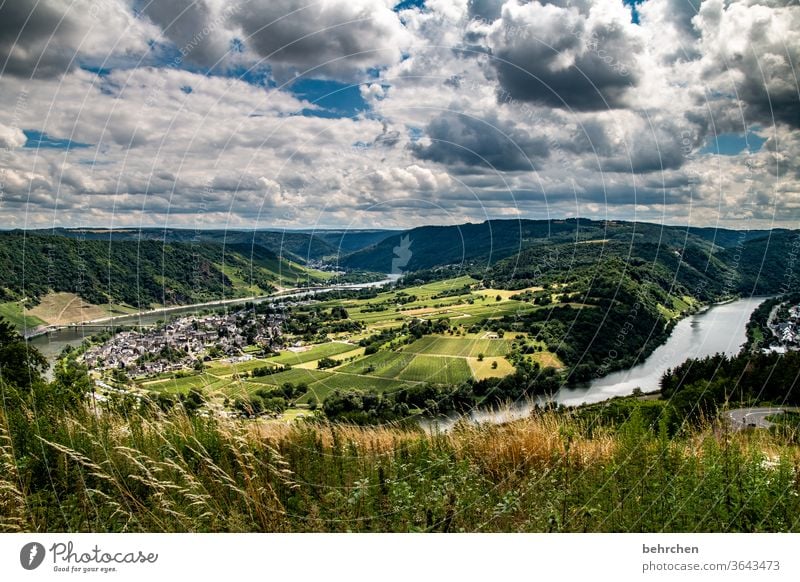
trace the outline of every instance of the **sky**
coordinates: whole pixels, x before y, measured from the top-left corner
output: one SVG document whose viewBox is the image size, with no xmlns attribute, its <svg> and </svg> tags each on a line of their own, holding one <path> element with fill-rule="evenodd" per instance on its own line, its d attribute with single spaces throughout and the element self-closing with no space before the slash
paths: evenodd
<svg viewBox="0 0 800 582">
<path fill-rule="evenodd" d="M 0 11 L 0 228 L 99 227 L 251 228 L 406 228 L 426 224 L 459 224 L 490 219 L 583 217 L 736 228 L 798 227 L 800 221 L 800 5 L 796 0 L 560 0 L 549 2 L 510 0 L 133 0 L 5 0 Z"/>
</svg>

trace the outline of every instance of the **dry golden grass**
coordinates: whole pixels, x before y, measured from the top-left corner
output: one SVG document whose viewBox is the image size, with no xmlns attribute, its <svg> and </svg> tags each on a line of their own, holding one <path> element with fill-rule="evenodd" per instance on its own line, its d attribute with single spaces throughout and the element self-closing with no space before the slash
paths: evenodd
<svg viewBox="0 0 800 582">
<path fill-rule="evenodd" d="M 540 286 L 533 286 L 517 290 L 495 289 L 491 288 L 479 290 L 474 292 L 475 295 L 483 296 L 489 299 L 495 300 L 498 295 L 500 296 L 502 300 L 508 300 L 511 296 L 522 293 L 540 291 L 544 288 Z"/>
<path fill-rule="evenodd" d="M 539 363 L 541 367 L 552 367 L 558 369 L 565 367 L 563 363 L 556 354 L 549 352 L 538 352 L 527 356 L 530 361 Z"/>
<path fill-rule="evenodd" d="M 513 373 L 515 369 L 513 365 L 508 362 L 504 357 L 486 357 L 481 361 L 476 358 L 467 358 L 467 361 L 474 377 L 479 380 L 494 377 L 504 377 Z M 497 367 L 493 369 L 492 365 L 493 361 L 497 363 Z"/>
<path fill-rule="evenodd" d="M 75 293 L 58 292 L 60 293 L 49 293 L 43 297 L 38 305 L 26 311 L 26 315 L 35 316 L 51 325 L 63 325 L 103 318 L 109 316 L 109 310 L 104 307 L 87 303 Z"/>
<path fill-rule="evenodd" d="M 460 423 L 446 433 L 428 433 L 393 425 L 364 427 L 335 424 L 285 424 L 222 418 L 193 420 L 180 410 L 163 413 L 153 410 L 146 416 L 67 414 L 58 420 L 58 431 L 38 438 L 36 452 L 48 451 L 50 464 L 61 494 L 68 492 L 74 505 L 69 528 L 85 530 L 101 527 L 116 531 L 327 531 L 346 518 L 345 529 L 369 529 L 363 518 L 377 519 L 375 527 L 403 531 L 408 523 L 393 512 L 411 511 L 450 504 L 462 493 L 479 514 L 474 523 L 467 519 L 461 526 L 479 528 L 504 494 L 528 490 L 531 504 L 510 512 L 502 526 L 512 532 L 532 518 L 530 513 L 571 485 L 576 506 L 568 506 L 566 493 L 557 509 L 560 515 L 582 520 L 584 503 L 598 504 L 596 493 L 626 495 L 608 484 L 614 478 L 627 488 L 631 471 L 643 471 L 627 459 L 634 452 L 652 467 L 660 458 L 660 446 L 668 447 L 684 477 L 705 479 L 706 472 L 715 472 L 725 457 L 718 452 L 728 445 L 742 464 L 761 471 L 761 463 L 791 463 L 795 475 L 775 488 L 780 496 L 784 487 L 800 489 L 800 448 L 766 431 L 727 432 L 712 423 L 677 440 L 661 440 L 651 432 L 628 432 L 623 428 L 589 426 L 573 415 L 544 410 L 505 424 Z M 0 408 L 0 531 L 48 531 L 62 514 L 41 512 L 46 486 L 27 487 L 24 469 L 17 465 L 5 413 Z M 639 509 L 621 509 L 612 498 L 604 510 L 636 528 Z M 580 521 L 577 530 L 586 525 L 598 530 L 613 530 L 618 526 L 601 520 Z M 369 495 L 374 504 L 360 508 L 359 494 Z M 556 480 L 572 475 L 573 481 L 541 480 L 538 476 L 551 473 Z M 544 529 L 549 509 L 532 526 Z M 440 496 L 441 482 L 452 488 L 448 498 Z M 669 475 L 661 481 L 664 486 L 680 486 Z M 292 507 L 301 496 L 308 505 Z M 426 526 L 434 532 L 438 517 Z M 398 497 L 386 496 L 395 485 Z M 690 458 L 701 461 L 694 470 Z M 618 467 L 606 474 L 605 467 Z M 450 518 L 462 519 L 455 511 Z"/>
</svg>

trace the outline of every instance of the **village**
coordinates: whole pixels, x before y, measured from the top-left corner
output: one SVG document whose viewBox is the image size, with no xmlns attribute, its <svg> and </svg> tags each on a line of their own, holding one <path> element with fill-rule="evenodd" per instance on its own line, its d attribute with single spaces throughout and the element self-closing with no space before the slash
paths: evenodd
<svg viewBox="0 0 800 582">
<path fill-rule="evenodd" d="M 254 314 L 250 309 L 236 312 L 198 316 L 192 315 L 179 318 L 153 329 L 142 331 L 121 331 L 103 344 L 90 347 L 83 353 L 83 360 L 90 368 L 98 370 L 124 370 L 131 378 L 185 369 L 213 359 L 226 356 L 233 361 L 252 360 L 253 354 L 244 353 L 246 348 L 255 346 L 261 354 L 271 353 L 281 346 L 281 326 L 285 317 L 280 313 Z"/>
<path fill-rule="evenodd" d="M 785 353 L 788 351 L 793 351 L 800 350 L 800 330 L 798 327 L 800 324 L 800 305 L 789 305 L 783 304 L 776 307 L 770 315 L 768 325 L 773 335 L 773 339 L 768 348 L 765 348 L 764 352 Z"/>
</svg>

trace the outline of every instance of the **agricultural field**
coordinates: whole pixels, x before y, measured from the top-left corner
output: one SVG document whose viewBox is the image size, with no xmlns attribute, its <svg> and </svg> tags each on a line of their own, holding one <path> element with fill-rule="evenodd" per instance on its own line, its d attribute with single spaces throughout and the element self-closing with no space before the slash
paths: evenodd
<svg viewBox="0 0 800 582">
<path fill-rule="evenodd" d="M 149 380 L 145 380 L 137 383 L 140 388 L 147 390 L 159 392 L 167 394 L 177 394 L 186 393 L 191 389 L 196 389 L 207 393 L 211 393 L 221 389 L 231 384 L 232 380 L 229 378 L 220 378 L 211 374 L 204 373 L 178 377 L 171 377 Z"/>
<path fill-rule="evenodd" d="M 352 363 L 340 367 L 336 370 L 343 373 L 365 375 L 369 375 L 386 378 L 396 378 L 405 367 L 409 365 L 415 356 L 410 353 L 401 353 L 390 351 L 379 351 L 381 352 L 367 356 Z"/>
<path fill-rule="evenodd" d="M 415 355 L 411 361 L 397 376 L 400 379 L 418 382 L 423 382 L 459 385 L 473 377 L 465 358 L 435 356 Z"/>
<path fill-rule="evenodd" d="M 332 373 L 323 379 L 309 385 L 309 391 L 303 396 L 298 399 L 298 403 L 307 403 L 313 396 L 318 402 L 322 402 L 333 390 L 354 390 L 382 392 L 393 391 L 410 384 L 404 381 L 375 377 L 368 377 L 342 373 Z"/>
<path fill-rule="evenodd" d="M 507 358 L 517 345 L 533 345 L 540 349 L 546 346 L 523 334 L 500 337 L 487 330 L 468 332 L 467 328 L 477 322 L 540 308 L 530 303 L 509 299 L 515 292 L 492 289 L 477 290 L 474 280 L 468 276 L 380 293 L 371 299 L 350 299 L 319 301 L 301 309 L 329 310 L 339 306 L 345 308 L 350 318 L 365 324 L 363 331 L 328 336 L 329 340 L 345 336 L 348 341 L 336 340 L 282 351 L 281 355 L 238 362 L 222 360 L 207 363 L 204 371 L 183 377 L 169 374 L 161 378 L 139 381 L 139 387 L 175 394 L 194 388 L 229 396 L 252 394 L 260 388 L 279 387 L 287 383 L 295 386 L 303 384 L 309 389 L 294 402 L 302 406 L 313 400 L 320 403 L 334 390 L 370 390 L 385 392 L 420 383 L 460 384 L 471 379 L 502 377 L 514 372 L 514 367 Z M 366 356 L 358 341 L 389 327 L 396 328 L 420 318 L 434 321 L 448 317 L 455 333 L 426 335 L 409 344 L 403 342 L 409 336 L 404 334 L 382 344 L 379 351 Z M 542 351 L 525 356 L 543 366 L 561 367 L 562 363 L 553 353 Z M 287 366 L 287 370 L 264 376 L 252 376 L 255 368 Z M 338 360 L 339 365 L 323 370 L 316 368 L 323 357 Z"/>
<path fill-rule="evenodd" d="M 504 358 L 498 357 L 488 357 L 481 360 L 477 358 L 469 358 L 467 359 L 472 375 L 478 380 L 495 377 L 503 377 L 513 373 L 515 369 L 513 365 Z"/>
<path fill-rule="evenodd" d="M 505 356 L 510 352 L 512 340 L 504 339 L 455 338 L 439 336 L 425 336 L 407 347 L 402 351 L 425 355 L 453 356 L 464 357 L 476 357 L 480 354 L 487 356 Z"/>
<path fill-rule="evenodd" d="M 483 289 L 475 292 L 475 295 L 481 296 L 496 301 L 496 297 L 501 297 L 501 300 L 509 300 L 511 296 L 528 292 L 533 292 L 543 290 L 543 287 L 529 287 L 517 290 L 495 289 Z"/>
</svg>

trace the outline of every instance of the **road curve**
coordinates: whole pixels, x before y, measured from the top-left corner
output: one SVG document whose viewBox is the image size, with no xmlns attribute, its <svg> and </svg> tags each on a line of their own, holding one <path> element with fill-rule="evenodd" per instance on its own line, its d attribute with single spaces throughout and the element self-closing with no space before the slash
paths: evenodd
<svg viewBox="0 0 800 582">
<path fill-rule="evenodd" d="M 768 428 L 774 425 L 766 417 L 778 414 L 782 414 L 789 409 L 782 407 L 754 407 L 752 408 L 744 408 L 731 410 L 727 412 L 727 417 L 732 427 L 737 430 L 741 430 L 747 428 Z"/>
</svg>

